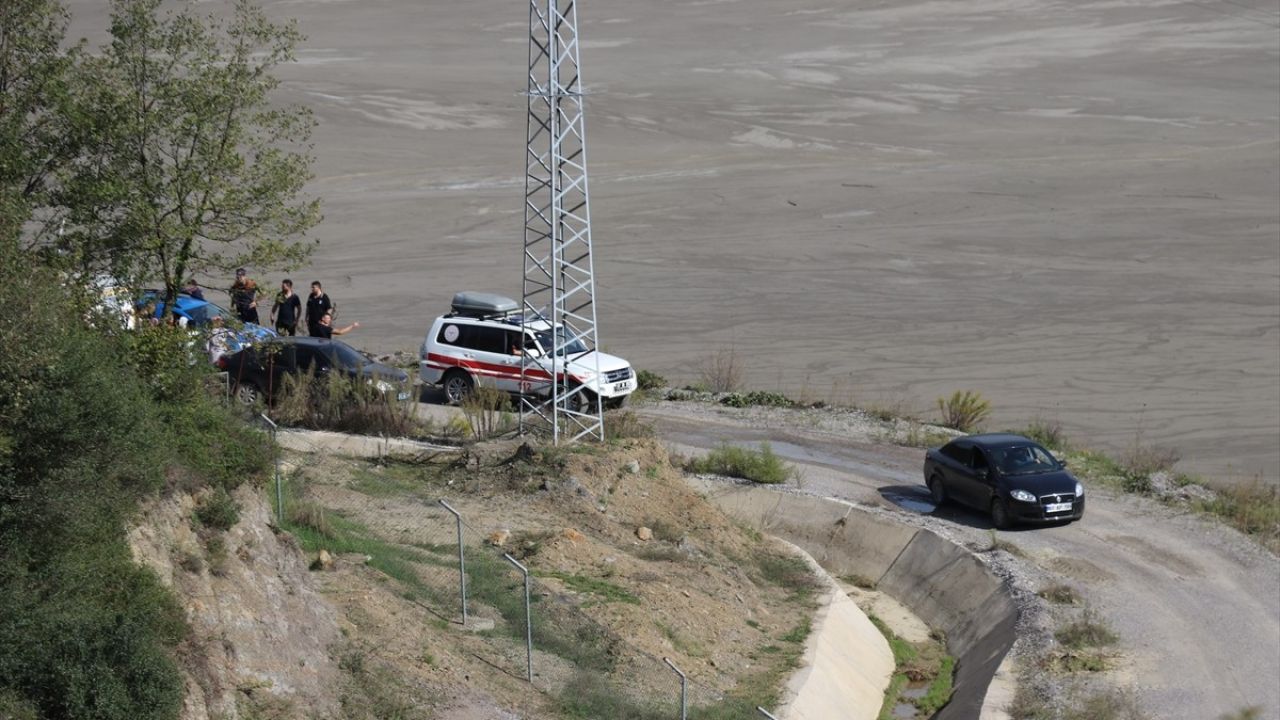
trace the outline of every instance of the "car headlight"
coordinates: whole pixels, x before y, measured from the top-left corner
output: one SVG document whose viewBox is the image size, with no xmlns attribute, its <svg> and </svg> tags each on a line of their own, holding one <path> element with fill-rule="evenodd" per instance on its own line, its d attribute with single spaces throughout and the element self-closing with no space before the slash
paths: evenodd
<svg viewBox="0 0 1280 720">
<path fill-rule="evenodd" d="M 1078 498 L 1083 497 L 1084 493 L 1084 489 L 1083 485 L 1079 482 L 1075 483 L 1075 496 Z"/>
<path fill-rule="evenodd" d="M 1031 493 L 1024 490 L 1017 489 L 1010 492 L 1010 494 L 1013 499 L 1023 502 L 1036 502 L 1036 497 Z"/>
<path fill-rule="evenodd" d="M 379 393 L 386 394 L 391 392 L 395 389 L 392 384 L 382 380 L 378 380 L 372 384 Z"/>
</svg>

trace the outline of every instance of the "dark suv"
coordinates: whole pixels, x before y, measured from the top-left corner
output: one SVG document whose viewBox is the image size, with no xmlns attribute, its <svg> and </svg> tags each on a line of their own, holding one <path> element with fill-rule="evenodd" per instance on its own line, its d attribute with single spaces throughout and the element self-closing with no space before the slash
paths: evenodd
<svg viewBox="0 0 1280 720">
<path fill-rule="evenodd" d="M 934 500 L 939 506 L 949 498 L 990 514 L 994 526 L 1004 529 L 1016 522 L 1047 522 L 1077 520 L 1083 516 L 1085 505 L 1084 487 L 1053 454 L 1025 436 L 992 433 L 957 438 L 944 446 L 927 450 L 923 473 Z"/>
<path fill-rule="evenodd" d="M 228 373 L 235 397 L 243 404 L 252 405 L 261 400 L 273 403 L 283 384 L 284 376 L 313 374 L 318 378 L 337 372 L 353 379 L 361 379 L 383 394 L 394 393 L 399 401 L 410 398 L 407 372 L 377 362 L 342 341 L 308 337 L 280 337 L 247 348 L 219 359 L 218 367 Z"/>
</svg>

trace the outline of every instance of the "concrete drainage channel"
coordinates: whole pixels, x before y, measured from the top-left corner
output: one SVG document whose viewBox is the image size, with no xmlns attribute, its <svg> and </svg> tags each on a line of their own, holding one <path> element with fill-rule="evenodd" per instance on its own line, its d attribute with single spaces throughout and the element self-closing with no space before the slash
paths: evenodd
<svg viewBox="0 0 1280 720">
<path fill-rule="evenodd" d="M 970 720 L 981 716 L 988 686 L 1016 637 L 1017 607 L 1000 580 L 965 549 L 928 531 L 888 520 L 844 502 L 819 497 L 782 493 L 762 488 L 698 482 L 708 499 L 734 518 L 764 532 L 786 540 L 806 551 L 833 576 L 862 576 L 876 581 L 876 587 L 913 611 L 923 622 L 946 633 L 948 652 L 957 659 L 952 700 L 933 717 L 943 720 Z"/>
</svg>

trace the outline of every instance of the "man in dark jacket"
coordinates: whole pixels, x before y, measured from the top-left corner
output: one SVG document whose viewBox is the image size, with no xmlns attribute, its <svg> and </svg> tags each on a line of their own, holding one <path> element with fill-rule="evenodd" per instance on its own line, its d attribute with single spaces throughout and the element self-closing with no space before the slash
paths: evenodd
<svg viewBox="0 0 1280 720">
<path fill-rule="evenodd" d="M 276 331 L 283 336 L 295 336 L 298 323 L 301 317 L 301 303 L 298 297 L 293 291 L 293 284 L 291 279 L 284 279 L 281 284 L 281 291 L 276 297 L 271 310 L 271 314 Z"/>
<path fill-rule="evenodd" d="M 306 303 L 306 317 L 309 335 L 313 337 L 319 337 L 318 329 L 322 318 L 333 310 L 333 305 L 328 296 L 323 291 L 321 283 L 314 280 L 311 284 L 311 292 Z"/>
</svg>

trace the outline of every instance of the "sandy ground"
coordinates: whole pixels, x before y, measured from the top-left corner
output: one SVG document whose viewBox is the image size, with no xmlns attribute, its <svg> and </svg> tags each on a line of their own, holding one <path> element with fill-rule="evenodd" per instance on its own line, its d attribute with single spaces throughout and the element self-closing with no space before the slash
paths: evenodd
<svg viewBox="0 0 1280 720">
<path fill-rule="evenodd" d="M 1092 487 L 1086 516 L 1079 522 L 1056 526 L 1014 528 L 1000 535 L 1028 555 L 1026 562 L 1055 581 L 1078 587 L 1086 601 L 1121 637 L 1115 669 L 1106 674 L 1106 682 L 1133 690 L 1150 716 L 1164 718 L 1215 718 L 1253 705 L 1266 718 L 1280 718 L 1280 687 L 1269 680 L 1280 676 L 1280 564 L 1275 557 L 1230 529 L 1143 499 L 1114 495 Z M 692 454 L 725 442 L 749 445 L 769 439 L 774 450 L 802 470 L 801 486 L 806 492 L 899 509 L 943 536 L 974 547 L 990 543 L 988 518 L 951 504 L 938 508 L 931 502 L 919 472 L 924 450 L 881 444 L 864 428 L 851 425 L 844 433 L 818 428 L 793 413 L 782 411 L 738 411 L 690 403 L 664 403 L 639 409 L 677 451 Z"/>
<path fill-rule="evenodd" d="M 736 349 L 754 386 L 869 403 L 903 403 L 929 413 L 935 397 L 964 387 L 979 390 L 996 404 L 995 425 L 1018 425 L 1038 416 L 1062 422 L 1070 435 L 1117 450 L 1139 441 L 1179 448 L 1185 469 L 1231 479 L 1277 476 L 1280 460 L 1280 7 L 1276 0 L 1147 1 L 729 0 L 673 3 L 648 0 L 593 0 L 580 8 L 601 341 L 607 349 L 683 382 L 716 349 Z M 519 2 L 424 3 L 407 0 L 277 0 L 265 3 L 273 15 L 296 17 L 309 38 L 283 76 L 282 100 L 309 103 L 320 120 L 314 193 L 326 204 L 313 265 L 293 277 L 323 280 L 347 321 L 362 321 L 352 341 L 377 351 L 415 348 L 430 321 L 460 288 L 519 295 L 527 12 Z M 73 0 L 77 33 L 101 33 L 103 3 Z"/>
</svg>

